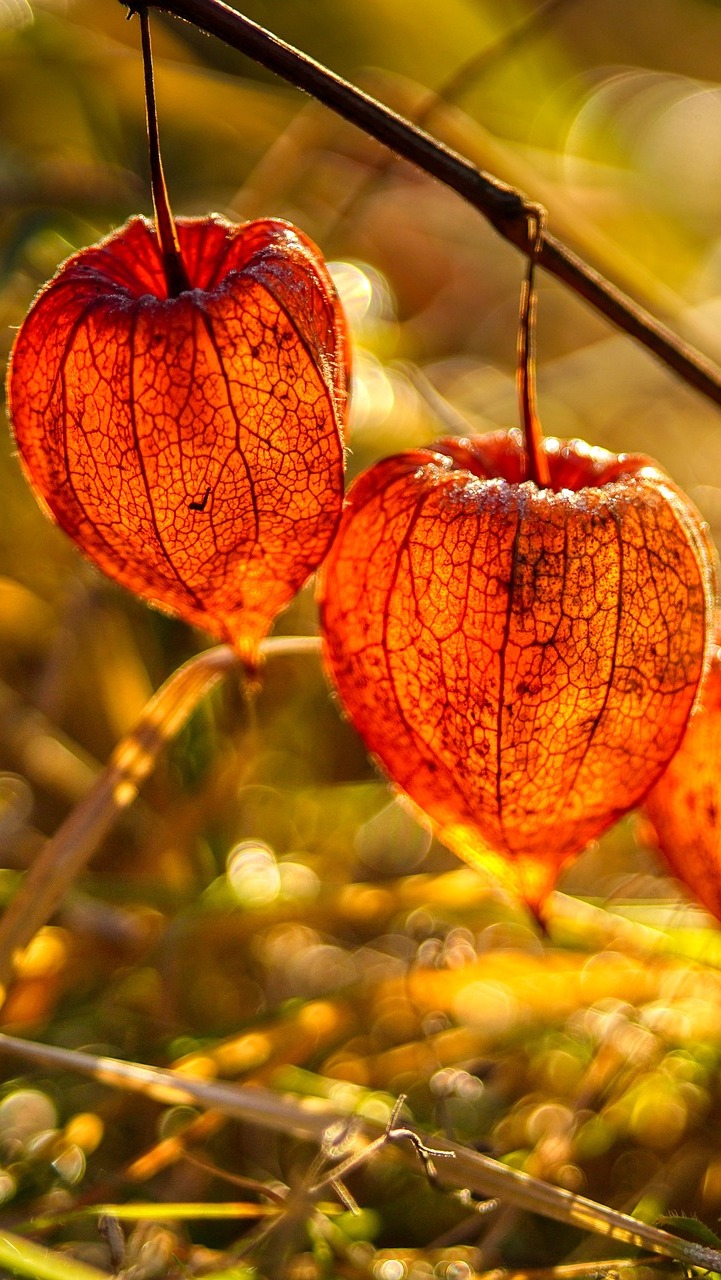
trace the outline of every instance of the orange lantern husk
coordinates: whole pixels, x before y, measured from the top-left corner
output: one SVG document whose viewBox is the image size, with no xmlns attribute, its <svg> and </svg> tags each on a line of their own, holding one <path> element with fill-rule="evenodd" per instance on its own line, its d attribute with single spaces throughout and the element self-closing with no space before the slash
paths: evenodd
<svg viewBox="0 0 721 1280">
<path fill-rule="evenodd" d="M 353 484 L 336 540 L 321 572 L 319 593 L 326 665 L 345 710 L 380 765 L 413 806 L 428 817 L 442 841 L 471 863 L 489 870 L 538 914 L 563 864 L 641 800 L 661 775 L 679 744 L 706 665 L 708 628 L 716 590 L 713 558 L 704 526 L 690 502 L 654 462 L 640 456 L 610 454 L 577 441 L 542 440 L 551 482 L 545 489 L 526 479 L 528 459 L 519 431 L 439 443 L 381 461 Z"/>
<path fill-rule="evenodd" d="M 151 223 L 138 217 L 100 243 L 73 256 L 41 292 L 16 337 L 8 374 L 8 405 L 23 468 L 41 503 L 86 555 L 109 576 L 152 603 L 232 643 L 249 662 L 273 620 L 323 558 L 337 526 L 342 502 L 348 351 L 342 309 L 318 249 L 289 223 L 266 219 L 237 227 L 218 217 L 178 220 L 177 237 L 189 288 L 169 297 L 160 245 Z"/>
<path fill-rule="evenodd" d="M 721 920 L 721 633 L 717 627 L 708 671 L 698 703 L 693 712 L 680 745 L 662 776 L 646 797 L 645 812 L 650 819 L 661 851 L 672 872 L 711 913 Z"/>
</svg>

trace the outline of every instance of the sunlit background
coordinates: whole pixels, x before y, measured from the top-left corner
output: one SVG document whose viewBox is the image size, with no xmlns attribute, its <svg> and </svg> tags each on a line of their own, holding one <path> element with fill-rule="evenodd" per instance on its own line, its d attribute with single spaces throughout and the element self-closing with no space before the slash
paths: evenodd
<svg viewBox="0 0 721 1280">
<path fill-rule="evenodd" d="M 631 816 L 564 875 L 549 940 L 478 874 L 460 866 L 395 801 L 330 696 L 316 657 L 272 662 L 252 710 L 233 680 L 205 701 L 55 916 L 19 960 L 19 980 L 4 1013 L 6 1028 L 59 1045 L 269 1085 L 385 1117 L 401 1092 L 417 1121 L 529 1172 L 647 1219 L 675 1210 L 716 1226 L 721 1212 L 721 949 L 717 927 L 664 871 L 642 822 Z M 559 0 L 535 9 L 529 0 L 253 1 L 243 10 L 549 208 L 549 229 L 708 356 L 721 361 L 721 8 L 711 0 Z M 161 139 L 175 213 L 289 217 L 323 247 L 355 336 L 349 471 L 439 435 L 517 425 L 514 376 L 521 258 L 462 201 L 228 48 L 169 18 L 154 20 Z M 208 640 L 108 584 L 42 515 L 25 483 L 6 427 L 0 437 L 0 892 L 7 901 L 27 865 L 81 797 L 158 684 Z M 138 212 L 150 213 L 138 26 L 115 0 L 0 0 L 0 353 L 4 367 L 14 332 L 36 291 L 64 258 Z M 222 1171 L 285 1184 L 302 1175 L 314 1153 L 304 1145 L 72 1078 L 19 1074 L 6 1062 L 0 1109 L 0 1197 L 8 1226 L 88 1201 L 239 1200 Z M 691 496 L 721 536 L 721 420 L 716 409 L 557 282 L 540 278 L 538 395 L 545 432 L 655 456 Z M 494 1265 L 538 1267 L 620 1255 L 620 1247 L 503 1207 L 481 1218 L 391 1157 L 369 1165 L 351 1187 L 365 1214 L 338 1220 L 334 1248 L 374 1280 L 463 1280 Z M 148 1216 L 127 1245 L 137 1277 L 169 1274 L 174 1254 L 193 1273 L 219 1266 L 248 1223 L 165 1223 Z M 110 1248 L 93 1221 L 74 1221 L 43 1237 L 107 1269 Z M 312 1235 L 295 1242 L 289 1276 L 321 1276 L 323 1251 Z M 311 589 L 305 589 L 275 630 L 312 633 L 317 622 Z"/>
</svg>

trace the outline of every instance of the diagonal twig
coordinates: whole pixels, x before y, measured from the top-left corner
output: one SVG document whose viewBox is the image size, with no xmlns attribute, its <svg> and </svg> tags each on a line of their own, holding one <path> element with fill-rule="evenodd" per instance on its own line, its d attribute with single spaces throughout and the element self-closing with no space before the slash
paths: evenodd
<svg viewBox="0 0 721 1280">
<path fill-rule="evenodd" d="M 344 79 L 219 0 L 144 0 L 143 7 L 157 9 L 188 21 L 201 30 L 216 37 L 320 101 L 350 123 L 462 196 L 489 221 L 499 234 L 527 255 L 531 248 L 528 232 L 528 208 L 532 203 L 521 192 L 476 167 L 464 157 Z M 545 230 L 537 262 L 615 324 L 646 347 L 689 384 L 716 404 L 721 405 L 721 368 L 655 318 L 555 237 Z M 136 0 L 120 0 L 133 11 L 140 7 Z"/>
</svg>

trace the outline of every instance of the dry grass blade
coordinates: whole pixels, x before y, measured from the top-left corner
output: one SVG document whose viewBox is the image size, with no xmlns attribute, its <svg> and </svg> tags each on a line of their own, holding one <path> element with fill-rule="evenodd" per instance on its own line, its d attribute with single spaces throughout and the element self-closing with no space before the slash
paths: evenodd
<svg viewBox="0 0 721 1280">
<path fill-rule="evenodd" d="M 0 1052 L 51 1069 L 78 1071 L 114 1087 L 144 1094 L 164 1103 L 188 1103 L 221 1110 L 253 1124 L 323 1143 L 330 1125 L 346 1117 L 338 1108 L 300 1101 L 259 1086 L 247 1087 L 197 1080 L 157 1068 L 31 1042 L 0 1033 Z M 444 1141 L 444 1151 L 454 1158 L 444 1159 L 435 1171 L 439 1186 L 465 1189 L 481 1197 L 494 1196 L 520 1209 L 639 1248 L 674 1259 L 686 1266 L 721 1272 L 721 1252 L 678 1237 L 594 1201 L 552 1185 L 450 1141 Z M 353 1137 L 361 1150 L 369 1145 L 373 1155 L 388 1141 L 405 1133 L 364 1120 L 357 1119 Z M 414 1128 L 413 1146 L 435 1152 L 436 1138 Z"/>
</svg>

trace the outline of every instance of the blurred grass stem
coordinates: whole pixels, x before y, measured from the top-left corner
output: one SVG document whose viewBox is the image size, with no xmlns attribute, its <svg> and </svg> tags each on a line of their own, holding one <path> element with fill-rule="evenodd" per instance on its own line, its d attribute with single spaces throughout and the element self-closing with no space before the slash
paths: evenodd
<svg viewBox="0 0 721 1280">
<path fill-rule="evenodd" d="M 49 1249 L 15 1234 L 2 1230 L 0 1234 L 0 1265 L 3 1269 L 3 1274 L 9 1273 L 31 1277 L 31 1280 L 107 1280 L 107 1272 L 103 1271 L 53 1249 Z"/>
<path fill-rule="evenodd" d="M 4 999 L 13 971 L 13 957 L 27 945 L 38 929 L 52 917 L 67 889 L 97 849 L 121 812 L 133 802 L 140 786 L 152 770 L 163 747 L 178 733 L 204 696 L 231 671 L 242 672 L 243 664 L 231 647 L 223 645 L 199 653 L 178 669 L 150 699 L 133 731 L 118 744 L 103 772 L 99 775 L 88 793 L 46 845 L 26 874 L 19 889 L 0 921 L 0 1004 Z M 268 638 L 260 644 L 261 658 L 319 652 L 320 640 L 312 635 Z"/>
<path fill-rule="evenodd" d="M 213 35 L 309 94 L 392 151 L 458 193 L 484 215 L 501 236 L 527 255 L 531 249 L 527 224 L 537 206 L 516 189 L 477 168 L 464 157 L 322 65 L 226 5 L 220 0 L 153 0 L 142 8 L 161 10 L 188 21 L 207 34 Z M 645 346 L 686 382 L 715 403 L 721 406 L 721 368 L 652 316 L 555 237 L 544 231 L 538 253 L 538 263 L 620 328 Z"/>
</svg>

